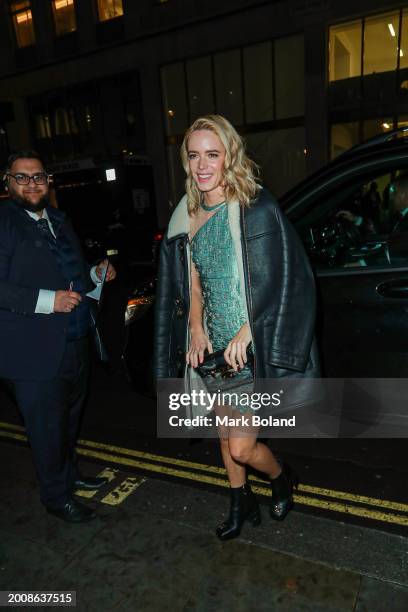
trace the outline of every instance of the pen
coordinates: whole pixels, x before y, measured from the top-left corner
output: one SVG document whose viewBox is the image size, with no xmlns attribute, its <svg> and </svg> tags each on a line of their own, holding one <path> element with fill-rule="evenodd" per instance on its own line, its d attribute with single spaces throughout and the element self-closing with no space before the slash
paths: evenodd
<svg viewBox="0 0 408 612">
<path fill-rule="evenodd" d="M 69 285 L 69 289 L 67 289 L 71 292 L 73 289 L 73 281 L 71 281 Z"/>
</svg>

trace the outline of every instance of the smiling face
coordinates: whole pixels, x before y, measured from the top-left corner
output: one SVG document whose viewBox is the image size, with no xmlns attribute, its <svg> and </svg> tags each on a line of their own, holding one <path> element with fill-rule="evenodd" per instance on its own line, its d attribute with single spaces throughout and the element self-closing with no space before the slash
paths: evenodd
<svg viewBox="0 0 408 612">
<path fill-rule="evenodd" d="M 187 147 L 190 173 L 198 189 L 203 193 L 205 201 L 211 205 L 219 202 L 224 199 L 224 191 L 222 186 L 224 169 L 225 155 L 225 149 L 219 137 L 213 132 L 209 130 L 199 130 L 192 132 L 189 138 Z"/>
<path fill-rule="evenodd" d="M 28 210 L 35 212 L 41 211 L 47 204 L 49 189 L 48 183 L 37 185 L 31 179 L 28 185 L 19 185 L 13 176 L 23 174 L 30 176 L 46 173 L 40 160 L 28 158 L 19 158 L 12 163 L 10 170 L 10 175 L 7 182 L 10 196 L 18 202 L 22 206 Z"/>
</svg>

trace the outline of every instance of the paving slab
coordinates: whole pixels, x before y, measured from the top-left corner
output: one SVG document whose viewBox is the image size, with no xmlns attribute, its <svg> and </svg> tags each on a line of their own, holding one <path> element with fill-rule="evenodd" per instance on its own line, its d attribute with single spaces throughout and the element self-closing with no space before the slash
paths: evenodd
<svg viewBox="0 0 408 612">
<path fill-rule="evenodd" d="M 250 525 L 245 525 L 241 535 L 243 540 L 314 561 L 339 569 L 343 569 L 408 587 L 408 539 L 401 536 L 298 512 L 292 511 L 283 522 L 276 523 L 270 519 L 267 506 L 262 503 L 261 508 L 263 520 L 259 527 L 254 528 Z M 174 482 L 161 482 L 159 487 L 154 479 L 150 479 L 143 486 L 143 495 L 134 495 L 129 501 L 135 508 L 179 521 L 198 526 L 212 534 L 218 522 L 226 517 L 229 504 L 227 496 L 217 492 L 200 490 Z"/>
<path fill-rule="evenodd" d="M 229 542 L 221 542 L 214 536 L 214 527 L 228 512 L 228 496 L 217 491 L 198 489 L 176 481 L 148 478 L 119 505 L 107 505 L 101 502 L 107 491 L 98 493 L 88 504 L 97 508 L 98 518 L 89 524 L 69 525 L 46 513 L 39 501 L 28 448 L 0 443 L 0 466 L 18 464 L 18 471 L 0 469 L 0 588 L 4 590 L 76 590 L 78 612 L 113 610 L 137 610 L 141 612 L 207 612 L 212 609 L 233 612 L 375 612 L 399 612 L 408 609 L 407 567 L 407 538 L 292 511 L 283 523 L 272 522 L 263 504 L 263 523 L 257 529 L 245 525 L 240 538 Z M 96 462 L 85 462 L 84 472 L 95 475 L 102 467 Z M 129 474 L 121 470 L 122 478 Z"/>
<path fill-rule="evenodd" d="M 408 589 L 397 585 L 392 585 L 389 583 L 380 581 L 367 577 L 363 577 L 361 583 L 360 590 L 355 610 L 355 612 L 384 612 L 385 609 L 389 612 L 406 612 L 408 609 Z"/>
</svg>

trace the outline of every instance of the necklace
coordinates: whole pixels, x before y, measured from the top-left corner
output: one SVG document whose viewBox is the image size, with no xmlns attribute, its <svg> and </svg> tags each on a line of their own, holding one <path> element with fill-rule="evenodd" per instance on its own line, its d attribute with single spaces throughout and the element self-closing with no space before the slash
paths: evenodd
<svg viewBox="0 0 408 612">
<path fill-rule="evenodd" d="M 227 203 L 224 201 L 222 202 L 212 206 L 209 206 L 205 205 L 202 201 L 200 204 L 201 208 L 207 212 L 213 212 L 217 210 Z"/>
</svg>

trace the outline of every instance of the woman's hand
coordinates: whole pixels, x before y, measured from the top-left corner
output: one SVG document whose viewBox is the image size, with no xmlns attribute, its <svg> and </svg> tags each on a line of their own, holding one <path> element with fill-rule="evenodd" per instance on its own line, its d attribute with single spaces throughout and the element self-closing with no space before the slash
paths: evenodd
<svg viewBox="0 0 408 612">
<path fill-rule="evenodd" d="M 248 323 L 245 323 L 234 337 L 229 343 L 224 353 L 224 357 L 227 363 L 236 371 L 242 369 L 247 361 L 247 354 L 246 350 L 252 339 L 251 331 Z"/>
<path fill-rule="evenodd" d="M 213 351 L 211 343 L 208 337 L 204 332 L 205 331 L 201 328 L 197 329 L 191 329 L 191 342 L 189 350 L 186 355 L 186 362 L 190 365 L 195 368 L 204 361 L 204 351 L 207 349 L 209 353 L 212 353 Z"/>
</svg>

